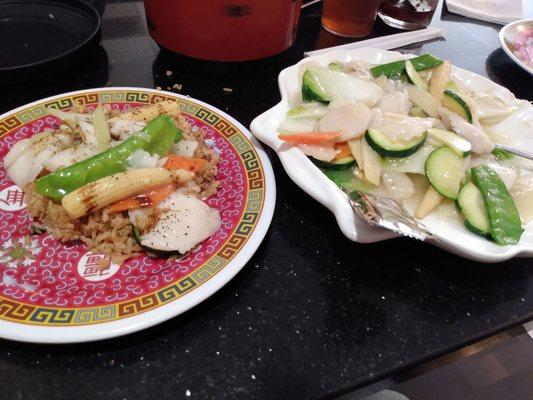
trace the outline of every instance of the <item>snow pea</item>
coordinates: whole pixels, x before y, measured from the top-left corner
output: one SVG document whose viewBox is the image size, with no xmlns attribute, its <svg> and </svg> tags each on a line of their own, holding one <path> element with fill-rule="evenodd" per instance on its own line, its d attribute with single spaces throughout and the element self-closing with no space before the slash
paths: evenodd
<svg viewBox="0 0 533 400">
<path fill-rule="evenodd" d="M 503 181 L 495 171 L 489 165 L 482 165 L 471 169 L 472 180 L 481 192 L 483 196 L 487 209 L 489 219 L 490 231 L 491 236 L 495 242 L 501 245 L 512 245 L 518 243 L 521 237 L 523 231 L 519 214 L 513 199 L 509 193 Z"/>
<path fill-rule="evenodd" d="M 113 174 L 125 171 L 128 157 L 138 150 L 148 151 L 152 155 L 157 154 L 161 156 L 167 155 L 173 143 L 181 138 L 181 134 L 170 116 L 162 115 L 149 122 L 141 132 L 149 136 L 144 139 L 142 135 L 135 135 L 118 145 L 94 156 L 49 174 L 35 181 L 37 193 L 57 201 L 61 200 L 63 196 L 89 183 Z"/>
<path fill-rule="evenodd" d="M 169 115 L 162 115 L 154 119 L 141 131 L 151 136 L 150 142 L 144 150 L 148 151 L 151 155 L 158 154 L 161 158 L 167 155 L 173 143 L 177 142 L 182 139 L 181 131 L 177 128 L 172 119 Z"/>
<path fill-rule="evenodd" d="M 379 77 L 380 75 L 384 75 L 388 78 L 393 78 L 401 76 L 405 71 L 405 60 L 397 61 L 376 66 L 370 69 L 371 72 L 374 77 Z M 443 60 L 439 59 L 428 53 L 414 58 L 409 59 L 415 70 L 419 71 L 435 67 L 443 63 Z"/>
<path fill-rule="evenodd" d="M 491 154 L 495 156 L 497 160 L 501 161 L 505 161 L 509 160 L 513 158 L 513 155 L 505 150 L 498 148 L 494 148 L 491 153 Z"/>
</svg>

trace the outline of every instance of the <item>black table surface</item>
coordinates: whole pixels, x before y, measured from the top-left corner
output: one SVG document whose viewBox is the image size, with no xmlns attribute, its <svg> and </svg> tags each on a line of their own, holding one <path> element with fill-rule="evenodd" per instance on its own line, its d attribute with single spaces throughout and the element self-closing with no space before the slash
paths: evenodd
<svg viewBox="0 0 533 400">
<path fill-rule="evenodd" d="M 332 214 L 293 184 L 272 151 L 267 150 L 277 179 L 277 204 L 271 227 L 255 256 L 231 283 L 200 305 L 186 313 L 156 327 L 122 338 L 87 344 L 46 346 L 0 341 L 0 399 L 250 399 L 316 399 L 333 397 L 408 366 L 427 360 L 527 320 L 533 317 L 533 273 L 531 259 L 515 259 L 499 264 L 479 264 L 452 255 L 432 246 L 403 238 L 372 244 L 356 244 L 344 238 Z M 302 17 L 297 43 L 286 55 L 255 65 L 252 72 L 233 74 L 207 67 L 191 68 L 164 57 L 146 33 L 141 1 L 109 2 L 103 22 L 103 41 L 79 65 L 33 81 L 1 86 L 0 108 L 2 112 L 36 99 L 66 91 L 102 86 L 172 87 L 176 82 L 182 85 L 181 93 L 203 100 L 230 113 L 245 125 L 279 101 L 276 78 L 280 70 L 302 58 L 303 51 L 338 44 L 343 41 L 320 29 L 319 9 L 308 9 Z M 499 26 L 466 19 L 443 11 L 434 18 L 447 29 L 446 39 L 411 46 L 401 50 L 417 53 L 429 51 L 456 65 L 486 76 L 512 90 L 519 97 L 532 100 L 533 78 L 512 63 L 499 47 L 497 36 Z M 397 33 L 378 21 L 372 35 Z M 169 78 L 166 70 L 175 72 Z"/>
</svg>

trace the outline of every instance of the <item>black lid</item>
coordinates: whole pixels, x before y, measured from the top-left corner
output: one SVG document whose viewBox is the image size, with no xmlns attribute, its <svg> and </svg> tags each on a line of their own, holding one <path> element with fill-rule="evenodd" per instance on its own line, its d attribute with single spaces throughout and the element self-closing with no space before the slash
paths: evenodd
<svg viewBox="0 0 533 400">
<path fill-rule="evenodd" d="M 87 47 L 98 43 L 101 38 L 101 21 L 98 12 L 90 5 L 77 0 L 0 0 L 0 59 L 0 82 L 9 82 L 15 80 L 26 79 L 51 72 L 70 65 L 80 60 L 80 56 Z"/>
</svg>

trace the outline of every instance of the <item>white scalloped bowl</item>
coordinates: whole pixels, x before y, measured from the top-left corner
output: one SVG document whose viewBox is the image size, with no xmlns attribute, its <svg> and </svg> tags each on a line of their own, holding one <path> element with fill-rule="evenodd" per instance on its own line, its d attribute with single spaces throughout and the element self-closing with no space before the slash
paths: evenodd
<svg viewBox="0 0 533 400">
<path fill-rule="evenodd" d="M 278 79 L 282 100 L 275 106 L 253 120 L 250 131 L 260 140 L 276 151 L 287 173 L 294 182 L 312 197 L 332 211 L 343 234 L 351 240 L 361 243 L 369 243 L 397 237 L 398 235 L 390 231 L 370 226 L 354 214 L 345 194 L 314 165 L 297 147 L 293 147 L 278 139 L 277 130 L 286 113 L 300 98 L 299 70 L 302 64 L 317 63 L 324 65 L 334 61 L 346 62 L 357 60 L 378 64 L 414 57 L 391 51 L 367 48 L 352 50 L 339 50 L 307 58 L 281 72 Z M 432 243 L 446 250 L 469 259 L 485 262 L 500 262 L 516 256 L 533 257 L 533 223 L 528 224 L 520 242 L 514 246 L 501 246 L 470 233 L 463 226 L 445 219 L 436 212 L 426 217 L 423 222 L 439 240 Z M 494 93 L 511 101 L 515 98 L 510 91 L 494 83 L 487 78 L 453 66 L 452 75 L 461 80 L 463 84 L 479 92 Z M 530 103 L 516 100 L 521 107 L 521 126 L 523 134 L 513 142 L 516 146 L 533 151 L 533 107 Z"/>
</svg>

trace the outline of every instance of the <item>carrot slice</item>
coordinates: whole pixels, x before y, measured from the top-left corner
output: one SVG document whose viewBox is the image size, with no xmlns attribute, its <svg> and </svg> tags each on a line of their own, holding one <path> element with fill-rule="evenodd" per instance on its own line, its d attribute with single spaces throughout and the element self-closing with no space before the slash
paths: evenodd
<svg viewBox="0 0 533 400">
<path fill-rule="evenodd" d="M 175 188 L 173 184 L 158 186 L 137 195 L 114 203 L 108 207 L 108 211 L 112 213 L 125 211 L 140 208 L 150 207 L 161 202 L 171 194 Z"/>
<path fill-rule="evenodd" d="M 335 144 L 335 150 L 340 151 L 335 157 L 335 160 L 345 158 L 352 155 L 349 147 L 346 142 L 341 142 L 343 143 L 339 143 Z"/>
<path fill-rule="evenodd" d="M 319 144 L 325 142 L 330 141 L 341 135 L 341 131 L 335 131 L 331 132 L 307 132 L 291 134 L 278 134 L 279 139 L 285 141 L 297 144 Z"/>
<path fill-rule="evenodd" d="M 196 173 L 202 170 L 202 168 L 206 165 L 207 161 L 203 159 L 199 158 L 179 156 L 178 155 L 170 154 L 164 166 L 165 168 L 170 169 L 182 169 Z"/>
</svg>

